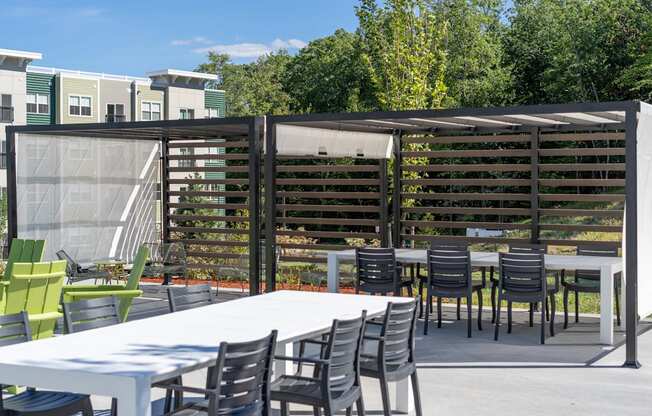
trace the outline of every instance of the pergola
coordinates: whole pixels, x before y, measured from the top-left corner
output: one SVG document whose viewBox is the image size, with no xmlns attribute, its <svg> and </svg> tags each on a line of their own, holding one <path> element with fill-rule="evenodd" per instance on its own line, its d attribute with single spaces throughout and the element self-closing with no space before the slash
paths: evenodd
<svg viewBox="0 0 652 416">
<path fill-rule="evenodd" d="M 652 221 L 636 212 L 648 212 L 652 200 L 646 188 L 649 175 L 651 106 L 637 102 L 616 102 L 492 108 L 329 114 L 107 124 L 15 127 L 8 129 L 9 234 L 13 237 L 46 236 L 59 222 L 50 220 L 45 227 L 28 227 L 36 223 L 24 207 L 40 193 L 28 187 L 35 182 L 51 190 L 83 177 L 72 172 L 61 175 L 57 167 L 34 163 L 43 158 L 52 159 L 48 151 L 29 161 L 29 146 L 37 142 L 55 146 L 60 141 L 154 141 L 160 146 L 161 238 L 165 241 L 180 241 L 188 245 L 188 254 L 199 261 L 192 267 L 212 269 L 211 259 L 231 258 L 245 245 L 250 257 L 250 290 L 253 295 L 261 290 L 260 267 L 264 262 L 266 291 L 276 288 L 277 246 L 281 249 L 280 261 L 324 263 L 324 257 L 309 255 L 309 251 L 338 250 L 360 242 L 392 247 L 425 246 L 435 239 L 449 239 L 485 244 L 528 242 L 563 247 L 580 245 L 622 245 L 626 271 L 627 366 L 637 366 L 636 336 L 638 316 L 652 314 L 652 280 L 637 278 L 638 271 L 652 266 L 643 253 L 652 245 Z M 125 200 L 116 221 L 107 223 L 117 247 L 122 247 L 115 230 L 143 217 L 128 196 L 111 200 Z M 146 159 L 144 150 L 127 177 L 141 177 Z M 139 183 L 122 179 L 124 194 L 131 195 Z M 42 179 L 49 173 L 69 179 L 52 183 Z M 89 175 L 100 184 L 101 171 Z M 57 159 L 60 167 L 67 165 L 65 157 Z M 246 236 L 247 241 L 223 236 Z"/>
</svg>

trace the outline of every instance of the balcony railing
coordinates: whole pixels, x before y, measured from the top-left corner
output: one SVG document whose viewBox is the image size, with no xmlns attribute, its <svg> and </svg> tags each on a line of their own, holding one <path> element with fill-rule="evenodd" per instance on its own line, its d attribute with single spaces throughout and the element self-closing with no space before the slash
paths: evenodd
<svg viewBox="0 0 652 416">
<path fill-rule="evenodd" d="M 14 107 L 0 106 L 0 122 L 3 123 L 13 123 L 14 119 Z"/>
<path fill-rule="evenodd" d="M 106 117 L 106 122 L 109 123 L 116 123 L 125 122 L 126 120 L 126 116 L 124 115 L 117 115 L 107 114 Z"/>
</svg>

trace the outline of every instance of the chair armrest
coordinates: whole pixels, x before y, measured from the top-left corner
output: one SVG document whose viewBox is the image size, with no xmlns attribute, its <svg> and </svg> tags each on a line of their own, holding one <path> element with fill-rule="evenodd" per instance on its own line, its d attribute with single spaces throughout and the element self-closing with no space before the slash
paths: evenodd
<svg viewBox="0 0 652 416">
<path fill-rule="evenodd" d="M 385 324 L 382 322 L 380 322 L 376 320 L 373 319 L 375 318 L 372 318 L 368 320 L 367 319 L 366 324 L 369 325 L 369 324 L 374 325 L 382 326 Z"/>
<path fill-rule="evenodd" d="M 49 321 L 56 320 L 62 317 L 63 315 L 62 313 L 58 312 L 49 312 L 45 313 L 35 314 L 30 314 L 27 319 L 31 322 L 36 322 Z"/>
<path fill-rule="evenodd" d="M 384 337 L 373 335 L 364 335 L 364 337 L 363 338 L 367 340 L 384 341 Z"/>
<path fill-rule="evenodd" d="M 152 387 L 162 388 L 164 389 L 182 392 L 194 393 L 199 394 L 205 395 L 210 394 L 214 395 L 217 394 L 217 390 L 213 389 L 207 389 L 181 385 L 175 384 L 168 384 L 164 382 L 159 382 L 161 383 L 156 383 L 152 384 Z"/>
<path fill-rule="evenodd" d="M 312 344 L 326 346 L 328 345 L 328 342 L 326 341 L 317 340 L 313 339 L 306 339 L 304 340 L 300 340 L 300 343 L 307 344 Z"/>
<path fill-rule="evenodd" d="M 92 299 L 102 297 L 115 296 L 118 298 L 133 298 L 137 297 L 142 296 L 143 292 L 142 290 L 106 290 L 104 291 L 71 291 L 64 293 L 64 301 L 70 301 L 88 299 Z"/>
<path fill-rule="evenodd" d="M 5 280 L 0 280 L 0 286 L 9 286 L 10 282 L 11 281 Z"/>
<path fill-rule="evenodd" d="M 92 291 L 97 291 L 120 290 L 124 290 L 125 285 L 121 284 L 114 285 L 65 285 L 61 288 L 64 293 L 71 292 L 77 292 L 81 291 L 85 292 Z"/>
<path fill-rule="evenodd" d="M 328 364 L 328 361 L 320 359 L 317 359 L 305 357 L 292 357 L 276 355 L 275 354 L 274 359 L 286 361 L 303 362 L 310 363 L 318 365 L 324 365 Z"/>
</svg>

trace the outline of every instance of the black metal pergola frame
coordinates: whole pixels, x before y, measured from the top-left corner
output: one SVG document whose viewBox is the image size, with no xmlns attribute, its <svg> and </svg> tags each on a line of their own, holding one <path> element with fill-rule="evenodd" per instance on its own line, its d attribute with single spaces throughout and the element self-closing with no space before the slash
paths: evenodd
<svg viewBox="0 0 652 416">
<path fill-rule="evenodd" d="M 394 181 L 401 177 L 401 139 L 406 134 L 435 134 L 446 132 L 481 134 L 521 133 L 530 135 L 534 143 L 542 132 L 604 131 L 606 126 L 596 122 L 582 122 L 582 118 L 559 117 L 555 114 L 582 114 L 610 120 L 608 128 L 624 131 L 625 147 L 625 195 L 627 202 L 625 211 L 627 255 L 624 262 L 627 271 L 626 288 L 626 367 L 638 367 L 636 334 L 638 321 L 637 256 L 637 115 L 640 110 L 640 102 L 621 102 L 523 106 L 500 108 L 474 108 L 305 115 L 192 120 L 137 122 L 109 124 L 84 124 L 41 126 L 9 126 L 7 130 L 9 238 L 17 236 L 16 153 L 16 133 L 77 135 L 101 138 L 147 139 L 160 141 L 164 160 L 168 156 L 167 145 L 172 134 L 211 138 L 234 133 L 227 126 L 238 126 L 238 133 L 247 135 L 250 142 L 248 170 L 250 182 L 249 193 L 249 212 L 250 294 L 260 293 L 261 237 L 265 237 L 265 269 L 267 290 L 274 290 L 276 277 L 276 184 L 276 145 L 275 126 L 284 124 L 340 130 L 385 133 L 394 135 Z M 399 246 L 401 239 L 401 199 L 400 184 L 394 183 L 391 220 L 393 246 Z M 169 209 L 168 164 L 163 160 L 162 186 L 163 240 L 169 239 L 168 221 Z M 390 220 L 387 191 L 381 191 L 382 218 Z M 533 151 L 532 182 L 538 179 L 538 160 Z M 546 117 L 559 123 L 539 123 L 536 119 Z M 389 221 L 382 221 L 383 237 Z M 261 193 L 264 193 L 265 207 L 261 206 Z M 533 217 L 533 229 L 539 226 Z M 265 231 L 260 230 L 263 217 Z M 528 123 L 523 116 L 533 117 Z M 259 182 L 262 173 L 265 183 Z M 265 149 L 261 147 L 265 135 Z M 539 195 L 532 195 L 532 203 Z M 383 238 L 383 244 L 388 244 L 387 238 Z M 264 151 L 264 164 L 260 159 Z"/>
</svg>

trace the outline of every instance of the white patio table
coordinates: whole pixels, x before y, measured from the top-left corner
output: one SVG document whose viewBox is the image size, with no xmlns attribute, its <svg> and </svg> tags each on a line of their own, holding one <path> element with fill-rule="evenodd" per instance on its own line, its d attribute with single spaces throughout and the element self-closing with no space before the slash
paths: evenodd
<svg viewBox="0 0 652 416">
<path fill-rule="evenodd" d="M 600 344 L 613 345 L 614 341 L 613 304 L 614 288 L 614 276 L 618 273 L 623 271 L 623 265 L 622 258 L 616 257 L 582 256 L 572 255 L 545 255 L 545 262 L 547 270 L 593 270 L 600 271 L 601 280 L 600 305 Z M 342 251 L 329 251 L 327 255 L 328 267 L 327 283 L 330 292 L 339 292 L 339 268 L 340 262 L 355 262 L 355 250 L 344 250 Z M 471 252 L 471 262 L 474 267 L 493 267 L 498 268 L 499 256 L 497 252 Z M 396 261 L 408 263 L 426 263 L 426 250 L 408 249 L 396 249 Z M 625 281 L 623 272 L 623 290 L 621 290 L 621 316 L 625 317 Z M 624 330 L 624 318 L 620 329 Z"/>
<path fill-rule="evenodd" d="M 321 334 L 330 328 L 333 319 L 346 319 L 358 316 L 366 309 L 370 317 L 382 315 L 388 302 L 408 301 L 408 298 L 362 296 L 324 293 L 280 291 L 241 299 L 103 328 L 0 348 L 0 384 L 20 385 L 118 398 L 118 416 L 151 416 L 150 387 L 152 383 L 208 366 L 215 362 L 218 346 L 221 341 L 238 342 L 263 337 L 274 329 L 278 330 L 277 354 L 292 355 L 292 343 L 306 337 Z M 410 404 L 408 383 L 400 383 L 399 405 Z M 284 362 L 276 362 L 276 371 L 292 372 L 292 364 Z"/>
</svg>

